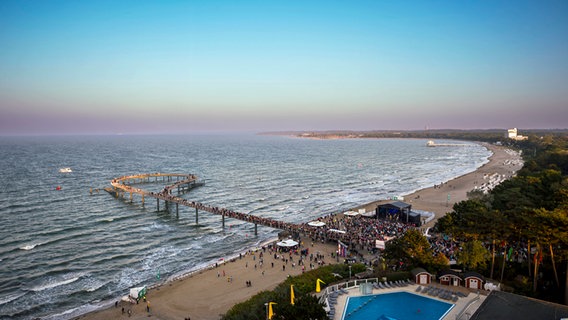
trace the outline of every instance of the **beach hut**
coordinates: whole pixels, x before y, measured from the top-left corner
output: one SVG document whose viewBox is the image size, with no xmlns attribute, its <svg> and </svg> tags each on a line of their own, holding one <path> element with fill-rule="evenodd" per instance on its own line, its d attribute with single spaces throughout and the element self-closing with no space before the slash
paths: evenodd
<svg viewBox="0 0 568 320">
<path fill-rule="evenodd" d="M 484 280 L 482 275 L 476 272 L 469 271 L 471 272 L 469 272 L 464 273 L 465 288 L 475 289 L 482 289 Z"/>
<path fill-rule="evenodd" d="M 411 270 L 411 273 L 413 277 L 416 284 L 422 285 L 426 285 L 431 283 L 432 276 L 429 272 L 422 268 L 416 268 Z"/>
<path fill-rule="evenodd" d="M 437 277 L 438 277 L 440 284 L 444 285 L 453 286 L 461 286 L 461 283 L 463 280 L 459 273 L 453 270 L 444 270 L 439 272 Z"/>
</svg>

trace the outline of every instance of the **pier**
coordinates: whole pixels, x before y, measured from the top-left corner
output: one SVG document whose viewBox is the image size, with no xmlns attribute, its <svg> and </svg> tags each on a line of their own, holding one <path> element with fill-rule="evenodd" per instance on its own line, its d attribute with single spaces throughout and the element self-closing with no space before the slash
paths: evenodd
<svg viewBox="0 0 568 320">
<path fill-rule="evenodd" d="M 123 198 L 129 194 L 130 201 L 133 202 L 133 195 L 140 195 L 143 207 L 147 198 L 156 199 L 157 211 L 160 211 L 160 200 L 164 202 L 165 207 L 168 208 L 171 204 L 175 204 L 176 210 L 176 215 L 179 216 L 179 205 L 195 208 L 195 221 L 197 225 L 199 221 L 199 210 L 205 211 L 222 217 L 222 226 L 225 227 L 225 216 L 254 224 L 254 235 L 258 234 L 258 225 L 266 226 L 279 229 L 291 231 L 297 229 L 297 225 L 295 224 L 238 212 L 229 209 L 212 206 L 197 202 L 188 200 L 172 194 L 172 191 L 177 190 L 179 195 L 203 184 L 198 181 L 198 176 L 191 174 L 165 173 L 147 173 L 120 177 L 111 180 L 111 187 L 105 188 L 106 191 L 117 198 Z M 152 192 L 133 186 L 132 184 L 159 182 L 174 182 L 165 186 L 163 190 L 159 192 Z"/>
</svg>

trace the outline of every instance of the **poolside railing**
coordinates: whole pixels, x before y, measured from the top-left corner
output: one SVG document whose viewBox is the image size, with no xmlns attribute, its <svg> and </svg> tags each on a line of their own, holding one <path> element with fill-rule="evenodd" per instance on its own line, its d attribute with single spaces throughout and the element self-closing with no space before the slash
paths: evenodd
<svg viewBox="0 0 568 320">
<path fill-rule="evenodd" d="M 464 307 L 456 316 L 456 320 L 460 320 L 463 315 L 466 314 L 467 309 L 476 302 L 480 300 L 480 296 L 479 292 L 478 292 L 477 296 L 468 302 Z"/>
<path fill-rule="evenodd" d="M 332 285 L 327 286 L 323 291 L 321 296 L 320 299 L 325 299 L 325 297 L 331 293 L 336 291 L 340 291 L 342 289 L 349 289 L 354 287 L 358 287 L 361 283 L 373 283 L 378 282 L 378 278 L 371 278 L 369 279 L 362 279 L 350 280 Z"/>
<path fill-rule="evenodd" d="M 320 302 L 324 303 L 329 294 L 336 292 L 341 292 L 341 290 L 349 289 L 359 287 L 361 284 L 374 283 L 380 282 L 378 278 L 369 278 L 367 279 L 356 279 L 350 280 L 333 285 L 328 286 L 323 290 L 319 300 Z"/>
</svg>

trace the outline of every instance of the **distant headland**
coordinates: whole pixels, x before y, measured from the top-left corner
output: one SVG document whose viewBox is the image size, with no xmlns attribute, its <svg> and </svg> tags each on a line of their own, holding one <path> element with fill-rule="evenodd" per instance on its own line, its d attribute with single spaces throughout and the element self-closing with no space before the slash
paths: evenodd
<svg viewBox="0 0 568 320">
<path fill-rule="evenodd" d="M 313 131 L 285 131 L 263 132 L 258 134 L 263 135 L 269 135 L 292 136 L 301 138 L 318 139 L 349 139 L 372 138 L 397 138 L 434 139 L 446 139 L 467 140 L 493 142 L 507 140 L 511 140 L 509 133 L 510 129 L 474 129 L 470 130 L 450 129 L 428 129 L 426 130 L 381 130 L 363 131 L 341 130 Z M 568 129 L 519 129 L 525 137 L 541 138 L 545 136 L 556 135 L 564 135 L 568 134 Z"/>
</svg>

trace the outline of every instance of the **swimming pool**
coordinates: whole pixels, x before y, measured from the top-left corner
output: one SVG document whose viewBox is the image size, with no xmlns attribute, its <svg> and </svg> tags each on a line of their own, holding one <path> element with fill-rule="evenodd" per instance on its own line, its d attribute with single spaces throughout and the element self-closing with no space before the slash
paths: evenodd
<svg viewBox="0 0 568 320">
<path fill-rule="evenodd" d="M 348 298 L 346 307 L 343 314 L 342 320 L 362 320 L 366 319 L 381 320 L 439 320 L 452 309 L 454 305 L 411 293 L 407 292 L 396 292 L 390 293 L 351 297 Z"/>
</svg>

